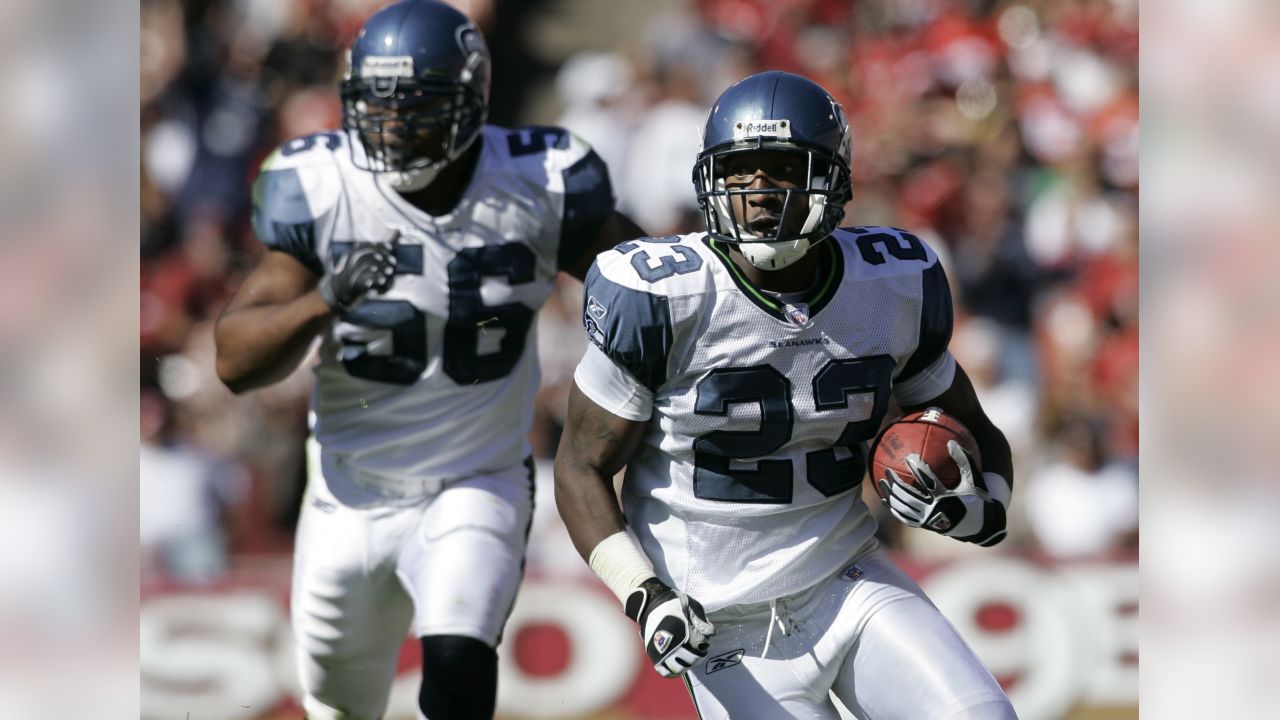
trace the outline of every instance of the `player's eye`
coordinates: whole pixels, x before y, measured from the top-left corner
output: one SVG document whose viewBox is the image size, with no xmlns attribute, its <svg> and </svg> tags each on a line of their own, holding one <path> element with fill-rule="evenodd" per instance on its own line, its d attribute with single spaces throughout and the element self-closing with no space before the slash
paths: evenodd
<svg viewBox="0 0 1280 720">
<path fill-rule="evenodd" d="M 730 160 L 725 165 L 724 172 L 724 176 L 729 179 L 738 180 L 745 180 L 754 176 L 756 169 L 753 164 L 742 160 Z"/>
</svg>

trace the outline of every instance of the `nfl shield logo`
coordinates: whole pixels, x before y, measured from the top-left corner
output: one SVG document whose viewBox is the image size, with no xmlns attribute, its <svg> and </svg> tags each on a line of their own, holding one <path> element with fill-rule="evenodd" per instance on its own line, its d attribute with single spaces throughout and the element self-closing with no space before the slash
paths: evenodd
<svg viewBox="0 0 1280 720">
<path fill-rule="evenodd" d="M 800 304 L 786 304 L 785 309 L 786 315 L 791 319 L 793 323 L 803 326 L 808 324 L 809 318 L 807 304 L 802 303 Z"/>
</svg>

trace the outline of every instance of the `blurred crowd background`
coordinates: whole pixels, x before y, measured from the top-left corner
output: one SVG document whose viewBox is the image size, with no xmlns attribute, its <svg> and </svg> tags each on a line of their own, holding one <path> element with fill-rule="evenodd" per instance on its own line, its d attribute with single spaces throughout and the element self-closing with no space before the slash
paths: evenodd
<svg viewBox="0 0 1280 720">
<path fill-rule="evenodd" d="M 609 163 L 619 206 L 655 236 L 702 229 L 690 178 L 703 121 L 714 98 L 735 80 L 762 69 L 784 69 L 812 77 L 842 101 L 853 128 L 854 193 L 845 224 L 899 226 L 926 238 L 942 254 L 958 302 L 952 350 L 974 380 L 987 411 L 1013 444 L 1018 488 L 1011 538 L 996 551 L 1066 559 L 1134 558 L 1138 539 L 1138 10 L 1136 0 L 700 0 L 605 4 L 591 0 L 490 0 L 458 4 L 480 23 L 495 59 L 490 122 L 506 126 L 560 123 L 587 139 Z M 144 0 L 141 5 L 140 162 L 141 184 L 141 531 L 144 582 L 212 583 L 237 556 L 287 550 L 305 475 L 302 453 L 311 374 L 305 368 L 277 387 L 234 398 L 214 376 L 211 323 L 262 251 L 249 228 L 249 187 L 264 156 L 288 138 L 339 125 L 338 83 L 345 47 L 378 2 L 362 0 Z M 542 313 L 538 331 L 544 376 L 533 440 L 539 459 L 553 457 L 572 372 L 583 348 L 580 285 L 567 277 Z M 884 542 L 926 559 L 968 550 L 927 533 L 908 533 L 886 516 Z"/>
</svg>

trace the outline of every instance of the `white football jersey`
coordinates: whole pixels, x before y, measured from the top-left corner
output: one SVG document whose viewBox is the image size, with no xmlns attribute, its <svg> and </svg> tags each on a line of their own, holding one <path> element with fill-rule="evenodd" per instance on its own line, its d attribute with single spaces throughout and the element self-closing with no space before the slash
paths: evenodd
<svg viewBox="0 0 1280 720">
<path fill-rule="evenodd" d="M 856 491 L 865 474 L 867 445 L 882 424 L 892 392 L 902 404 L 916 404 L 940 395 L 953 380 L 955 364 L 947 349 L 952 327 L 952 304 L 946 277 L 935 253 L 912 234 L 883 226 L 842 229 L 813 251 L 825 254 L 821 274 L 813 289 L 788 304 L 752 286 L 730 259 L 726 247 L 700 234 L 628 242 L 598 256 L 585 284 L 584 324 L 593 344 L 634 380 L 637 395 L 652 394 L 651 419 L 640 447 L 627 466 L 622 498 L 627 519 L 662 579 L 699 600 L 709 612 L 734 604 L 762 602 L 812 586 L 875 547 L 875 521 Z M 583 392 L 609 410 L 608 397 L 583 361 L 576 379 Z"/>
<path fill-rule="evenodd" d="M 473 178 L 453 211 L 435 217 L 413 206 L 373 174 L 354 167 L 347 134 L 333 131 L 303 137 L 284 144 L 266 160 L 253 192 L 255 233 L 270 249 L 287 252 L 321 275 L 357 243 L 383 241 L 397 231 L 395 284 L 384 294 L 374 294 L 339 318 L 323 336 L 312 401 L 313 428 L 327 462 L 368 477 L 452 479 L 520 464 L 529 453 L 527 439 L 539 373 L 532 322 L 553 289 L 558 269 L 572 267 L 589 249 L 601 223 L 614 209 L 607 168 L 590 147 L 560 127 L 533 127 L 514 131 L 486 125 L 482 135 L 483 146 Z"/>
</svg>

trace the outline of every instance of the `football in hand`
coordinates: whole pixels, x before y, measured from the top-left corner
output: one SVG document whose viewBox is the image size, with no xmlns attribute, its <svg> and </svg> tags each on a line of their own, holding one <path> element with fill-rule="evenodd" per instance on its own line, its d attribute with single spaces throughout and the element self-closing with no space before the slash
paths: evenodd
<svg viewBox="0 0 1280 720">
<path fill-rule="evenodd" d="M 981 459 L 976 442 L 967 428 L 956 419 L 938 408 L 931 407 L 902 417 L 884 428 L 872 446 L 871 455 L 871 481 L 876 492 L 883 498 L 878 480 L 888 476 L 887 469 L 892 468 L 905 483 L 916 486 L 917 482 L 906 463 L 907 455 L 917 453 L 929 466 L 945 488 L 954 489 L 960 481 L 959 468 L 948 452 L 948 440 L 957 440 L 962 447 L 970 452 L 978 466 L 973 470 L 980 473 Z"/>
</svg>

